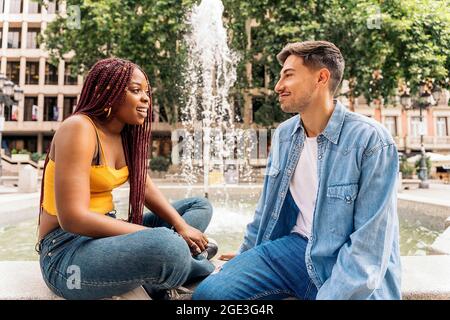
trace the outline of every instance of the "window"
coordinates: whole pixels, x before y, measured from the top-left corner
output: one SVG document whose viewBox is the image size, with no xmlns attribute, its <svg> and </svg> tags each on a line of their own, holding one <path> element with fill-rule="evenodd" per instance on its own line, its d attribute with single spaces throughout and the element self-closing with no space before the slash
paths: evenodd
<svg viewBox="0 0 450 320">
<path fill-rule="evenodd" d="M 37 150 L 37 137 L 35 136 L 24 136 L 20 135 L 22 136 L 11 136 L 5 137 L 5 140 L 7 140 L 7 148 L 9 152 L 13 149 L 20 150 L 26 150 L 30 152 L 36 152 Z"/>
<path fill-rule="evenodd" d="M 56 85 L 58 84 L 58 68 L 55 66 L 48 63 L 46 63 L 45 76 L 45 84 Z"/>
<path fill-rule="evenodd" d="M 24 121 L 37 121 L 38 119 L 38 99 L 36 96 L 32 97 L 31 96 L 29 97 L 25 97 L 24 104 Z"/>
<path fill-rule="evenodd" d="M 265 67 L 263 63 L 259 61 L 254 61 L 252 65 L 252 75 L 253 87 L 257 88 L 261 87 L 264 87 L 265 79 Z"/>
<path fill-rule="evenodd" d="M 395 137 L 397 136 L 397 130 L 396 117 L 394 116 L 389 116 L 385 117 L 385 122 L 384 124 L 385 126 L 394 138 Z"/>
<path fill-rule="evenodd" d="M 7 121 L 18 121 L 18 107 L 17 103 L 12 104 L 14 105 L 6 104 L 5 103 L 3 110 L 3 114 L 6 122 Z"/>
<path fill-rule="evenodd" d="M 0 0 L 0 13 L 1 15 L 4 11 L 4 0 Z"/>
<path fill-rule="evenodd" d="M 63 120 L 65 119 L 71 115 L 75 109 L 77 101 L 77 98 L 75 97 L 64 97 L 63 116 Z"/>
<path fill-rule="evenodd" d="M 57 104 L 57 97 L 45 97 L 44 100 L 44 121 L 58 121 L 59 113 L 58 107 Z"/>
<path fill-rule="evenodd" d="M 37 61 L 27 61 L 26 64 L 26 75 L 25 84 L 39 84 L 39 62 Z"/>
<path fill-rule="evenodd" d="M 6 77 L 10 80 L 14 82 L 15 84 L 19 84 L 20 66 L 20 62 L 18 61 L 10 61 L 12 62 L 7 62 L 6 71 Z"/>
<path fill-rule="evenodd" d="M 411 135 L 413 137 L 420 137 L 421 135 L 425 135 L 427 130 L 426 129 L 426 121 L 424 117 L 423 122 L 422 124 L 419 117 L 411 117 L 411 125 L 410 123 Z"/>
<path fill-rule="evenodd" d="M 31 49 L 35 49 L 38 48 L 37 37 L 40 32 L 40 29 L 38 28 L 29 28 L 27 32 L 27 48 Z"/>
<path fill-rule="evenodd" d="M 33 14 L 37 14 L 41 13 L 41 4 L 38 3 L 32 0 L 29 1 L 29 6 L 28 13 Z"/>
<path fill-rule="evenodd" d="M 20 48 L 21 44 L 21 29 L 19 28 L 10 28 L 8 34 L 8 39 L 7 48 Z"/>
<path fill-rule="evenodd" d="M 49 1 L 48 4 L 47 11 L 49 14 L 53 14 L 58 12 L 59 8 L 58 1 Z"/>
<path fill-rule="evenodd" d="M 17 14 L 22 13 L 23 7 L 23 5 L 22 0 L 10 0 L 10 13 L 13 14 Z"/>
<path fill-rule="evenodd" d="M 11 106 L 7 105 L 5 105 L 4 108 L 4 113 L 5 121 L 12 121 L 12 110 Z"/>
<path fill-rule="evenodd" d="M 441 137 L 448 136 L 448 132 L 447 119 L 446 117 L 438 117 L 437 120 L 437 136 Z"/>
<path fill-rule="evenodd" d="M 0 49 L 2 48 L 3 38 L 3 28 L 0 28 Z M 1 14 L 1 10 L 0 12 Z"/>
<path fill-rule="evenodd" d="M 64 83 L 66 85 L 77 85 L 77 76 L 72 76 L 70 70 L 70 63 L 66 62 L 65 65 Z"/>
</svg>

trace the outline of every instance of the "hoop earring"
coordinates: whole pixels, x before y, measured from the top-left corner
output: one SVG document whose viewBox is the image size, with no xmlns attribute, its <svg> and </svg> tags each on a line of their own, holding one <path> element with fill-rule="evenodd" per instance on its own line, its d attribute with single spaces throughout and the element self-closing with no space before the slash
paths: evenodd
<svg viewBox="0 0 450 320">
<path fill-rule="evenodd" d="M 108 118 L 110 115 L 111 111 L 111 107 L 107 108 L 105 108 L 104 111 L 107 112 L 106 118 Z"/>
</svg>

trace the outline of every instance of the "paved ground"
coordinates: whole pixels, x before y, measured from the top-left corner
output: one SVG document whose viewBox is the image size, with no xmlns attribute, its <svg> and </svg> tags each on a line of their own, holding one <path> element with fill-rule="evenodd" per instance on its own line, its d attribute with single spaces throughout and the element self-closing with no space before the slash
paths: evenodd
<svg viewBox="0 0 450 320">
<path fill-rule="evenodd" d="M 415 201 L 419 202 L 436 204 L 450 207 L 450 185 L 444 184 L 431 183 L 429 186 L 429 189 L 420 189 L 404 190 L 399 193 L 399 198 L 401 199 Z M 449 217 L 450 215 L 450 208 L 449 210 Z"/>
</svg>

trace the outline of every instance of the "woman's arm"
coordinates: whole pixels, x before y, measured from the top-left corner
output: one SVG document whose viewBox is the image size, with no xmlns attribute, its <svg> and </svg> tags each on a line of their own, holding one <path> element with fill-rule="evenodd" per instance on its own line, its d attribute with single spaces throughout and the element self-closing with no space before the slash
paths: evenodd
<svg viewBox="0 0 450 320">
<path fill-rule="evenodd" d="M 97 238 L 127 234 L 146 229 L 146 227 L 114 219 L 110 217 L 91 212 L 89 211 L 90 195 L 90 172 L 92 160 L 95 151 L 96 137 L 95 130 L 87 119 L 75 116 L 66 120 L 61 126 L 55 136 L 55 196 L 59 222 L 61 227 L 66 231 L 77 234 L 90 237 Z"/>
<path fill-rule="evenodd" d="M 200 231 L 188 225 L 176 210 L 170 204 L 162 193 L 152 181 L 148 174 L 146 179 L 145 200 L 146 207 L 165 221 L 174 227 L 177 232 L 183 237 L 191 249 L 192 252 L 197 252 L 199 253 L 204 250 L 208 242 L 206 236 Z"/>
</svg>

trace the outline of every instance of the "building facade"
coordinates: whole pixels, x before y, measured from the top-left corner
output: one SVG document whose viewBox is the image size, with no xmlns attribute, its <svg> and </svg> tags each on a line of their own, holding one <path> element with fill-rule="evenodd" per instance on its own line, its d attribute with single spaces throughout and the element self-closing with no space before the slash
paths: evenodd
<svg viewBox="0 0 450 320">
<path fill-rule="evenodd" d="M 6 120 L 3 133 L 2 146 L 6 154 L 11 153 L 13 149 L 33 152 L 46 153 L 54 133 L 62 121 L 71 114 L 80 94 L 83 80 L 81 76 L 73 77 L 69 73 L 70 55 L 65 56 L 56 67 L 49 63 L 49 56 L 42 45 L 37 45 L 37 35 L 45 30 L 48 23 L 53 20 L 58 12 L 64 13 L 66 9 L 64 2 L 50 1 L 47 9 L 30 0 L 0 0 L 0 71 L 24 90 L 24 100 L 20 102 L 17 108 L 7 108 L 4 113 Z M 420 132 L 424 131 L 424 143 L 427 151 L 450 154 L 450 108 L 448 104 L 448 92 L 444 92 L 438 104 L 424 111 L 424 126 L 420 125 L 419 110 L 406 110 L 400 104 L 377 107 L 369 106 L 362 97 L 357 100 L 355 111 L 374 118 L 384 124 L 392 134 L 397 142 L 399 150 L 408 154 L 420 151 Z M 248 79 L 253 88 L 244 92 L 243 124 L 237 125 L 247 127 L 253 125 L 253 105 L 259 98 L 271 93 L 271 83 L 269 75 L 264 71 L 264 67 L 253 65 L 249 63 L 246 68 Z M 160 155 L 169 156 L 173 145 L 177 142 L 177 137 L 171 133 L 175 127 L 180 128 L 180 123 L 175 126 L 160 122 L 156 113 L 152 125 L 153 136 L 152 149 L 152 156 Z M 250 20 L 246 26 L 250 49 L 252 29 L 258 26 Z"/>
<path fill-rule="evenodd" d="M 5 120 L 2 143 L 2 147 L 7 153 L 15 149 L 43 153 L 47 149 L 52 137 L 60 122 L 71 113 L 81 90 L 82 77 L 72 77 L 69 72 L 70 55 L 66 57 L 56 66 L 49 63 L 49 55 L 37 41 L 38 34 L 44 31 L 48 23 L 54 19 L 58 11 L 64 12 L 65 6 L 50 0 L 48 9 L 30 0 L 0 0 L 0 72 L 24 90 L 24 99 L 20 101 L 17 107 L 5 108 L 4 112 Z"/>
</svg>

